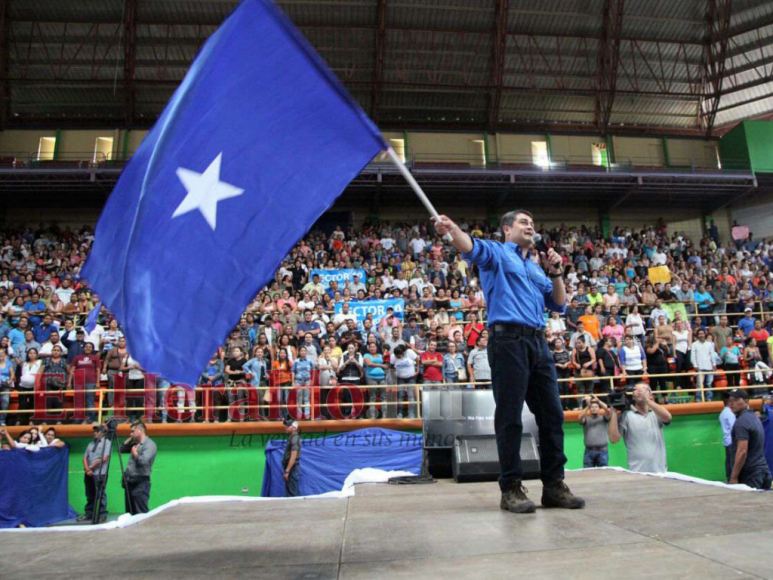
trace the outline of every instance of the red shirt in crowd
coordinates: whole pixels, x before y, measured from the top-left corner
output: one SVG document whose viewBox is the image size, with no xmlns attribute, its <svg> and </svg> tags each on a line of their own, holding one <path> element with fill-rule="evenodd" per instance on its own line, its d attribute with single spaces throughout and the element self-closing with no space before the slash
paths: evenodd
<svg viewBox="0 0 773 580">
<path fill-rule="evenodd" d="M 474 348 L 477 340 L 480 335 L 484 329 L 484 325 L 480 323 L 473 324 L 467 324 L 464 331 L 471 330 L 467 339 L 467 345 Z"/>
<path fill-rule="evenodd" d="M 434 381 L 441 382 L 443 381 L 442 370 L 442 366 L 432 366 L 427 365 L 426 362 L 433 361 L 440 362 L 442 365 L 443 357 L 441 353 L 437 352 L 432 353 L 428 352 L 424 352 L 421 356 L 421 360 L 423 364 L 423 377 L 425 381 Z"/>
<path fill-rule="evenodd" d="M 79 375 L 83 373 L 85 380 L 85 384 L 96 384 L 101 365 L 99 356 L 95 354 L 88 355 L 80 354 L 75 356 L 72 362 L 71 367 L 74 373 L 74 379 L 76 386 L 80 380 Z"/>
</svg>

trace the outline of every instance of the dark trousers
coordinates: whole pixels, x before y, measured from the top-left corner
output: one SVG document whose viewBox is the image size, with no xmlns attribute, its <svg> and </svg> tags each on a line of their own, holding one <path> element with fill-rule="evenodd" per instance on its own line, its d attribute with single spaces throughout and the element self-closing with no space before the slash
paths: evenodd
<svg viewBox="0 0 773 580">
<path fill-rule="evenodd" d="M 733 446 L 729 445 L 725 447 L 725 463 L 726 481 L 729 481 L 731 476 L 734 459 L 732 452 L 732 447 Z"/>
<path fill-rule="evenodd" d="M 349 419 L 352 413 L 353 411 L 353 398 L 351 389 L 359 388 L 358 383 L 342 381 L 338 383 L 341 388 L 338 391 L 338 407 L 341 414 L 345 419 Z M 353 419 L 358 417 L 351 417 Z"/>
<path fill-rule="evenodd" d="M 66 418 L 66 413 L 60 413 L 64 408 L 62 400 L 55 396 L 46 396 L 46 410 L 49 415 L 54 415 L 53 421 L 64 421 Z M 63 386 L 56 386 L 50 382 L 46 385 L 46 392 L 54 395 L 59 393 L 63 390 Z"/>
<path fill-rule="evenodd" d="M 285 483 L 286 491 L 285 497 L 296 497 L 300 495 L 299 488 L 300 465 L 297 461 L 293 467 L 290 471 L 288 478 Z"/>
<path fill-rule="evenodd" d="M 745 474 L 739 478 L 739 483 L 744 484 L 755 489 L 770 490 L 772 482 L 771 474 L 767 469 L 763 470 L 759 470 L 753 473 Z"/>
<path fill-rule="evenodd" d="M 728 386 L 732 387 L 736 387 L 740 385 L 740 373 L 728 373 L 726 375 Z M 732 363 L 724 363 L 724 371 L 736 371 L 740 370 L 740 365 Z"/>
<path fill-rule="evenodd" d="M 558 384 L 560 395 L 571 395 L 571 391 L 570 384 L 568 380 L 571 375 L 570 371 L 567 369 L 556 369 L 558 379 L 568 379 L 564 382 L 559 382 Z M 568 399 L 561 399 L 563 409 L 564 408 L 575 408 L 578 399 Z"/>
<path fill-rule="evenodd" d="M 675 373 L 685 373 L 691 369 L 690 354 L 689 350 L 685 353 L 681 353 L 680 351 L 676 351 L 676 364 Z M 675 380 L 677 386 L 683 389 L 688 389 L 690 386 L 689 378 L 685 376 L 681 376 Z"/>
<path fill-rule="evenodd" d="M 19 389 L 18 394 L 18 409 L 21 410 L 30 411 L 34 409 L 34 392 L 31 390 L 23 389 Z M 31 413 L 19 413 L 17 421 L 18 425 L 28 425 L 31 423 L 32 415 Z"/>
<path fill-rule="evenodd" d="M 663 391 L 667 390 L 666 377 L 656 377 L 650 376 L 650 387 L 652 391 Z M 653 366 L 652 368 L 648 368 L 648 372 L 652 375 L 656 375 L 667 374 L 670 370 L 664 366 L 663 367 Z M 668 395 L 663 393 L 656 395 L 656 398 L 664 398 Z"/>
<path fill-rule="evenodd" d="M 145 410 L 145 395 L 141 392 L 129 392 L 126 396 L 126 405 L 127 409 L 126 413 L 131 421 L 141 420 L 143 418 Z M 128 379 L 128 377 L 125 382 L 127 391 L 144 389 L 144 379 Z"/>
<path fill-rule="evenodd" d="M 544 484 L 553 484 L 563 479 L 566 459 L 564 452 L 563 414 L 559 394 L 554 363 L 547 342 L 543 337 L 525 336 L 512 332 L 494 332 L 488 350 L 488 354 L 492 375 L 492 386 L 496 405 L 495 416 L 495 427 L 501 472 L 499 479 L 500 488 L 505 491 L 516 481 L 522 479 L 523 472 L 520 454 L 522 427 L 522 413 L 524 400 L 535 417 L 540 440 L 541 464 L 541 478 Z"/>
<path fill-rule="evenodd" d="M 125 507 L 127 512 L 133 515 L 149 512 L 149 507 L 148 507 L 151 483 L 149 478 L 143 478 L 138 480 L 134 479 L 127 479 L 125 486 Z"/>
<path fill-rule="evenodd" d="M 86 505 L 84 509 L 84 515 L 89 518 L 92 517 L 99 487 L 104 483 L 106 484 L 107 477 L 94 474 L 96 475 L 91 476 L 85 475 L 85 479 Z M 100 509 L 100 517 L 107 515 L 107 493 L 105 488 L 102 497 Z"/>
</svg>

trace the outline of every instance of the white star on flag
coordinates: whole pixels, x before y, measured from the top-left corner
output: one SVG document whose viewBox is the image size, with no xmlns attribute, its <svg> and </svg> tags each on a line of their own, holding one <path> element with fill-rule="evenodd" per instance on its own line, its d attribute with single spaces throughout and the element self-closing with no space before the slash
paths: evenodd
<svg viewBox="0 0 773 580">
<path fill-rule="evenodd" d="M 217 205 L 220 201 L 242 195 L 245 190 L 219 180 L 222 156 L 222 151 L 212 162 L 203 174 L 181 167 L 176 170 L 176 174 L 183 184 L 188 193 L 171 217 L 175 218 L 194 210 L 198 209 L 213 231 L 216 229 Z"/>
</svg>

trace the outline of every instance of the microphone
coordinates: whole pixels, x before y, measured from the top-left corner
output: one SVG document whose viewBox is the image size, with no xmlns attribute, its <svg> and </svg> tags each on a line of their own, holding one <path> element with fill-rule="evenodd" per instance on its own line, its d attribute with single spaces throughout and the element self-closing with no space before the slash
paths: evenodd
<svg viewBox="0 0 773 580">
<path fill-rule="evenodd" d="M 539 233 L 535 232 L 532 239 L 535 246 L 539 252 L 547 254 L 550 250 Z"/>
</svg>

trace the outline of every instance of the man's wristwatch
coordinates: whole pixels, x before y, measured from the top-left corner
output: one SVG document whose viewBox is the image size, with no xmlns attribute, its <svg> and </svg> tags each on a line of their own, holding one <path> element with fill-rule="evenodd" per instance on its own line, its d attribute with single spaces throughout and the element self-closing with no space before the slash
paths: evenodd
<svg viewBox="0 0 773 580">
<path fill-rule="evenodd" d="M 553 272 L 548 273 L 548 276 L 552 279 L 554 279 L 562 277 L 564 273 L 563 268 L 558 272 L 553 273 Z"/>
</svg>

